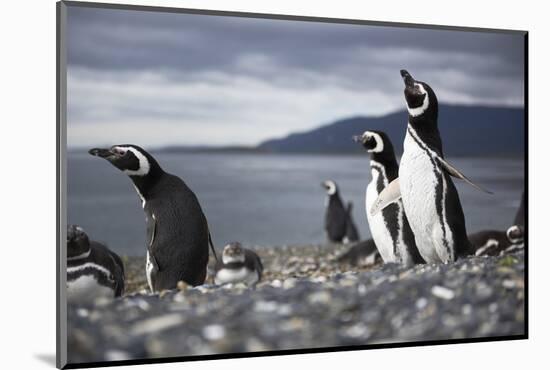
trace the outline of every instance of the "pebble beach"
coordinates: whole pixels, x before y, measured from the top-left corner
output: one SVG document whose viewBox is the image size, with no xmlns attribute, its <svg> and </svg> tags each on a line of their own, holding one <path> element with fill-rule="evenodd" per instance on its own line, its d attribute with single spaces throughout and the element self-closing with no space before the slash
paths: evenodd
<svg viewBox="0 0 550 370">
<path fill-rule="evenodd" d="M 180 356 L 186 356 L 362 345 L 386 343 L 524 335 L 525 326 L 524 251 L 497 257 L 469 257 L 448 265 L 438 264 L 419 265 L 408 268 L 393 264 L 361 264 L 355 266 L 339 263 L 337 258 L 349 248 L 342 244 L 282 246 L 254 248 L 264 263 L 263 279 L 253 288 L 240 284 L 217 286 L 213 284 L 211 274 L 203 286 L 191 287 L 181 282 L 176 289 L 153 294 L 148 291 L 144 270 L 144 257 L 125 257 L 126 292 L 123 297 L 112 300 L 97 300 L 90 306 L 68 306 L 68 345 L 69 363 L 80 363 Z M 214 264 L 211 260 L 210 273 Z"/>
</svg>

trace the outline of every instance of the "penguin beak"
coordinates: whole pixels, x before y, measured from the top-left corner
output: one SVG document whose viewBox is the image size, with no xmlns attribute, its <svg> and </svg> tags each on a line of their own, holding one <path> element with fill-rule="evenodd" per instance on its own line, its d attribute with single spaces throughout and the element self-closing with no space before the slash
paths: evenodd
<svg viewBox="0 0 550 370">
<path fill-rule="evenodd" d="M 352 135 L 352 140 L 357 143 L 363 143 L 363 139 L 362 135 L 354 135 L 353 137 Z"/>
<path fill-rule="evenodd" d="M 413 77 L 409 74 L 409 72 L 405 70 L 401 70 L 400 73 L 403 79 L 405 84 L 407 87 L 411 87 L 413 86 L 415 81 Z"/>
<path fill-rule="evenodd" d="M 89 150 L 89 154 L 91 154 L 91 155 L 103 158 L 107 158 L 112 156 L 115 154 L 108 149 L 98 148 L 94 148 Z"/>
<path fill-rule="evenodd" d="M 323 182 L 319 185 L 322 185 L 320 186 L 326 189 L 328 189 L 328 186 Z"/>
</svg>

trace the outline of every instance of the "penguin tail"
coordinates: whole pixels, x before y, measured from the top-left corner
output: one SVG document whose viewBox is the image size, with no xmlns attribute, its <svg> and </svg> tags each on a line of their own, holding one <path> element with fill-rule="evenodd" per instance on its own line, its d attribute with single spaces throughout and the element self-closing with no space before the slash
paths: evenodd
<svg viewBox="0 0 550 370">
<path fill-rule="evenodd" d="M 208 238 L 209 244 L 215 258 L 216 262 L 218 262 L 219 261 L 216 253 L 215 248 L 213 244 L 210 232 L 208 232 Z"/>
</svg>

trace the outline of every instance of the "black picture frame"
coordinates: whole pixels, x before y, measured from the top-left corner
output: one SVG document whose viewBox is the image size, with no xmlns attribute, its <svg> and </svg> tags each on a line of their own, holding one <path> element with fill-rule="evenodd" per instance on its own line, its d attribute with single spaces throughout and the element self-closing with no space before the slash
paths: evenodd
<svg viewBox="0 0 550 370">
<path fill-rule="evenodd" d="M 528 144 L 529 130 L 529 121 L 528 50 L 529 32 L 524 30 L 510 30 L 439 25 L 389 22 L 290 15 L 241 12 L 135 5 L 71 1 L 59 1 L 56 8 L 57 22 L 56 111 L 57 129 L 56 156 L 57 192 L 57 211 L 56 218 L 57 238 L 56 261 L 57 304 L 56 317 L 57 330 L 56 335 L 56 364 L 58 368 L 83 368 L 196 361 L 251 357 L 256 357 L 365 350 L 374 349 L 425 346 L 517 340 L 529 339 L 529 312 L 528 308 L 529 296 L 529 250 L 525 248 L 525 307 L 524 334 L 482 338 L 450 339 L 395 343 L 296 349 L 244 353 L 214 354 L 195 356 L 181 356 L 175 357 L 80 363 L 76 364 L 67 363 L 67 314 L 64 290 L 66 283 L 66 238 L 67 222 L 66 217 L 67 191 L 67 161 L 67 80 L 66 76 L 67 66 L 66 29 L 67 25 L 67 7 L 80 7 L 135 11 L 145 11 L 202 15 L 311 22 L 428 29 L 515 34 L 522 34 L 524 38 L 524 109 L 525 135 L 524 172 L 525 194 L 525 245 L 529 243 L 529 190 L 529 148 Z"/>
</svg>

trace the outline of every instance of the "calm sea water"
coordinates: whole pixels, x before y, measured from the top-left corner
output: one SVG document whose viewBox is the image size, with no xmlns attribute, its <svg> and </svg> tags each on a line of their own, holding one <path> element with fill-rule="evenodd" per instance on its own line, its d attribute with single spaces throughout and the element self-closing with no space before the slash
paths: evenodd
<svg viewBox="0 0 550 370">
<path fill-rule="evenodd" d="M 156 154 L 155 156 L 166 171 L 181 177 L 196 194 L 208 219 L 215 245 L 220 248 L 229 241 L 240 241 L 247 245 L 265 246 L 286 244 L 317 243 L 324 241 L 323 223 L 325 191 L 320 185 L 323 180 L 332 179 L 339 185 L 343 199 L 354 203 L 354 218 L 362 238 L 369 238 L 369 233 L 364 204 L 365 187 L 370 179 L 368 156 L 271 155 L 255 154 Z M 101 241 L 120 254 L 145 255 L 145 221 L 141 204 L 129 178 L 105 161 L 83 153 L 68 153 L 68 222 L 81 225 L 94 240 Z M 455 180 L 462 202 L 469 232 L 487 228 L 505 229 L 512 222 L 524 187 L 524 165 L 522 159 L 492 159 L 451 158 L 450 162 L 473 180 L 493 191 L 494 195 L 485 194 L 459 181 Z"/>
</svg>

